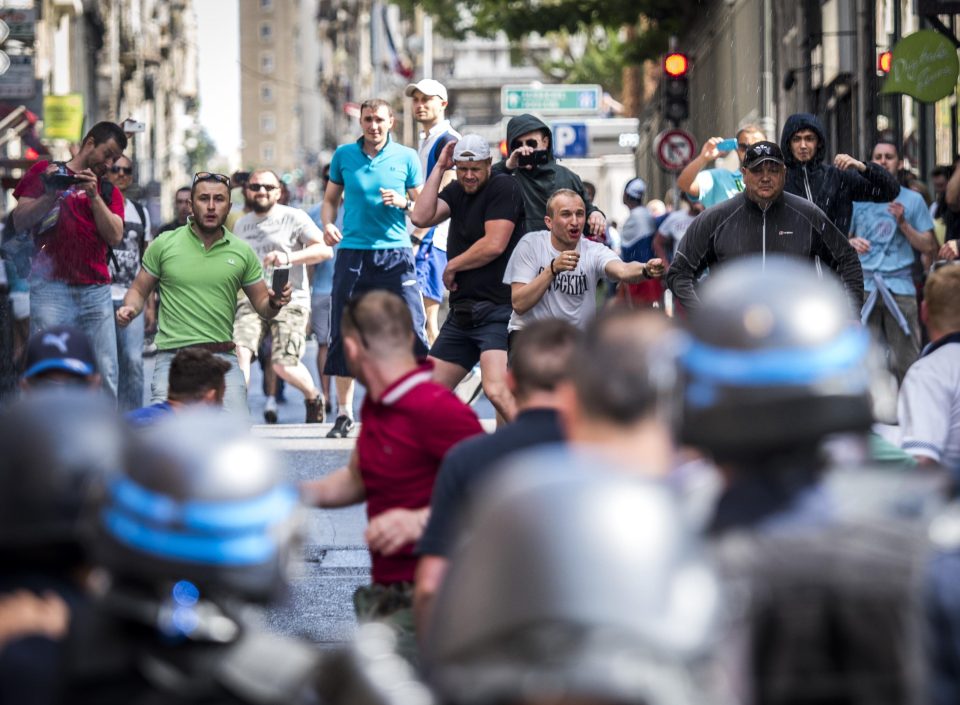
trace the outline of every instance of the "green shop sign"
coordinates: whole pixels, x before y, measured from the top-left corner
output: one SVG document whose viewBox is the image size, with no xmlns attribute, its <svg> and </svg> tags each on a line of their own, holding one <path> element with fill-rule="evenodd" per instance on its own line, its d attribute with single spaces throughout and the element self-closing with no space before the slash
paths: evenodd
<svg viewBox="0 0 960 705">
<path fill-rule="evenodd" d="M 909 95 L 925 103 L 932 103 L 950 95 L 955 90 L 960 69 L 956 48 L 948 38 L 934 30 L 922 30 L 905 37 L 893 47 L 891 68 L 881 90 L 882 93 L 901 93 Z"/>
</svg>

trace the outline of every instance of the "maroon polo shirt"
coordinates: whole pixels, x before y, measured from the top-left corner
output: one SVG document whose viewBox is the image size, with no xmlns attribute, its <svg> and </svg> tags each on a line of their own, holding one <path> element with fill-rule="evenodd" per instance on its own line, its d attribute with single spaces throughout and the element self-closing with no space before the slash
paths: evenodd
<svg viewBox="0 0 960 705">
<path fill-rule="evenodd" d="M 86 285 L 109 284 L 111 280 L 108 267 L 107 243 L 99 236 L 89 200 L 83 188 L 73 187 L 64 194 L 60 204 L 60 214 L 56 227 L 36 236 L 37 257 L 44 257 L 43 263 L 35 262 L 34 270 L 45 278 L 73 285 Z M 23 177 L 14 191 L 14 197 L 38 198 L 44 195 L 45 189 L 42 176 L 50 162 L 41 159 Z M 118 188 L 113 187 L 109 209 L 123 220 L 125 210 L 124 197 Z"/>
<path fill-rule="evenodd" d="M 466 438 L 482 432 L 482 427 L 474 412 L 445 387 L 432 381 L 432 364 L 427 363 L 400 378 L 386 389 L 378 400 L 366 396 L 361 409 L 361 428 L 357 443 L 359 469 L 366 492 L 368 520 L 389 509 L 398 508 L 418 509 L 429 505 L 435 479 L 443 457 L 451 447 Z M 411 542 L 391 557 L 371 552 L 372 582 L 384 584 L 413 580 L 417 557 L 413 552 L 415 544 Z"/>
</svg>

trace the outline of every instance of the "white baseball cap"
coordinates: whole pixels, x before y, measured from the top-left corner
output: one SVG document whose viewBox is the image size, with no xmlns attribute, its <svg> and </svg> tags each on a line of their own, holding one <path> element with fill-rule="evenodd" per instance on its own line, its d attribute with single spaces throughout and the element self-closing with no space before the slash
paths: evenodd
<svg viewBox="0 0 960 705">
<path fill-rule="evenodd" d="M 439 82 L 433 79 L 423 79 L 416 83 L 408 84 L 405 90 L 405 94 L 408 98 L 413 96 L 414 91 L 419 91 L 427 96 L 439 96 L 445 103 L 448 99 L 447 89 Z"/>
<path fill-rule="evenodd" d="M 492 159 L 488 142 L 484 138 L 477 134 L 466 134 L 461 137 L 454 147 L 453 158 L 455 162 L 459 161 L 468 162 L 482 161 Z"/>
</svg>

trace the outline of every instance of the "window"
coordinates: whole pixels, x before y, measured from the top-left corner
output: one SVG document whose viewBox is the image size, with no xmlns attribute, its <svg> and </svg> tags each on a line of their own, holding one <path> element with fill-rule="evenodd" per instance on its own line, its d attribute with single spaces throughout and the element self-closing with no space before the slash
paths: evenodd
<svg viewBox="0 0 960 705">
<path fill-rule="evenodd" d="M 273 86 L 269 83 L 261 83 L 260 90 L 260 98 L 262 103 L 273 103 L 274 97 Z"/>
<path fill-rule="evenodd" d="M 262 52 L 260 56 L 260 72 L 266 74 L 271 74 L 274 72 L 275 68 L 274 56 L 272 52 Z"/>
<path fill-rule="evenodd" d="M 271 42 L 273 37 L 272 34 L 272 22 L 262 22 L 259 26 L 259 34 L 261 42 Z"/>
<path fill-rule="evenodd" d="M 272 134 L 276 132 L 276 121 L 274 113 L 270 112 L 264 112 L 260 114 L 260 132 L 264 134 Z"/>
<path fill-rule="evenodd" d="M 268 12 L 272 11 L 274 7 L 274 3 L 273 0 L 260 0 L 260 7 L 261 11 Z"/>
<path fill-rule="evenodd" d="M 273 162 L 275 158 L 275 151 L 274 144 L 271 142 L 261 143 L 260 150 L 260 161 L 264 164 L 269 164 Z"/>
</svg>

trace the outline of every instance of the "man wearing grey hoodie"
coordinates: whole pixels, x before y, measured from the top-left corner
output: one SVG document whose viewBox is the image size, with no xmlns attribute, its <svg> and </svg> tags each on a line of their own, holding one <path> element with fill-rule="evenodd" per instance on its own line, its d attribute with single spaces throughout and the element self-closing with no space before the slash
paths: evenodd
<svg viewBox="0 0 960 705">
<path fill-rule="evenodd" d="M 896 179 L 882 167 L 869 161 L 863 162 L 845 154 L 837 154 L 832 164 L 823 162 L 827 152 L 823 126 L 817 117 L 808 113 L 797 113 L 787 118 L 782 131 L 780 145 L 787 166 L 785 191 L 809 200 L 819 207 L 842 233 L 849 234 L 854 200 L 885 203 L 896 200 L 901 187 Z"/>
<path fill-rule="evenodd" d="M 587 207 L 587 228 L 592 235 L 599 237 L 605 233 L 606 225 L 605 216 L 588 198 L 580 177 L 569 169 L 557 163 L 554 156 L 552 131 L 543 121 L 530 114 L 522 114 L 511 119 L 507 126 L 508 158 L 494 165 L 492 171 L 493 175 L 504 173 L 515 177 L 521 186 L 525 213 L 521 228 L 522 233 L 542 230 L 548 198 L 559 189 L 569 189 L 580 195 Z"/>
</svg>

